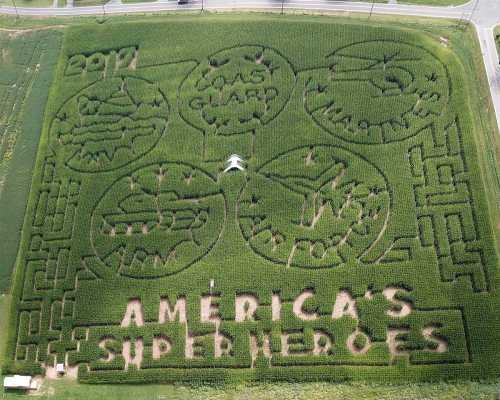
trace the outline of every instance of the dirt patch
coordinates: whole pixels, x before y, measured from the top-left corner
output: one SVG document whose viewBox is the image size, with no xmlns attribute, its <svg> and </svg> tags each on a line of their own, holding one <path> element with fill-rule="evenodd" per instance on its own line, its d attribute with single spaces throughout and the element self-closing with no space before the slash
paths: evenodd
<svg viewBox="0 0 500 400">
<path fill-rule="evenodd" d="M 270 340 L 269 335 L 263 335 L 263 339 L 262 346 L 258 345 L 257 337 L 254 335 L 250 335 L 250 348 L 252 360 L 251 368 L 255 368 L 255 362 L 260 351 L 270 362 L 272 355 L 270 347 Z"/>
<path fill-rule="evenodd" d="M 387 311 L 387 315 L 397 318 L 402 318 L 408 316 L 412 311 L 412 307 L 410 303 L 403 301 L 399 300 L 395 297 L 398 292 L 406 292 L 405 290 L 400 288 L 391 286 L 384 289 L 383 294 L 386 299 L 392 303 L 398 306 L 398 309 L 390 309 Z"/>
<path fill-rule="evenodd" d="M 282 334 L 281 337 L 281 355 L 285 357 L 288 356 L 289 356 L 290 352 L 289 347 L 289 335 L 287 334 Z"/>
<path fill-rule="evenodd" d="M 200 304 L 200 312 L 201 322 L 211 322 L 216 324 L 220 323 L 221 319 L 219 314 L 219 310 L 218 306 L 216 302 L 214 302 L 217 297 L 208 295 L 210 296 L 202 296 Z"/>
<path fill-rule="evenodd" d="M 316 320 L 318 317 L 317 313 L 311 313 L 303 311 L 303 303 L 308 299 L 314 297 L 315 293 L 311 290 L 306 290 L 299 295 L 293 302 L 293 313 L 300 319 L 305 321 L 309 321 Z"/>
<path fill-rule="evenodd" d="M 69 355 L 67 352 L 64 358 L 64 374 L 58 374 L 56 368 L 56 362 L 54 359 L 54 364 L 50 365 L 42 364 L 42 367 L 45 368 L 45 375 L 42 379 L 54 380 L 59 378 L 66 377 L 72 379 L 78 379 L 78 365 L 74 366 L 70 366 L 68 363 L 68 359 Z M 99 344 L 100 349 L 104 349 L 104 347 L 106 340 L 102 340 Z M 109 361 L 113 359 L 113 354 L 108 353 L 108 359 Z"/>
<path fill-rule="evenodd" d="M 78 377 L 78 370 L 79 366 L 77 365 L 73 366 L 69 365 L 68 358 L 69 360 L 69 354 L 67 353 L 66 352 L 64 366 L 65 364 L 65 376 L 71 379 L 75 379 L 75 381 Z M 79 342 L 78 342 L 78 348 L 79 346 Z"/>
<path fill-rule="evenodd" d="M 314 332 L 313 337 L 314 346 L 313 349 L 313 355 L 328 355 L 332 347 L 332 341 L 330 337 L 326 333 L 320 332 Z"/>
<path fill-rule="evenodd" d="M 125 370 L 128 370 L 129 365 L 135 365 L 137 369 L 140 369 L 141 363 L 143 356 L 143 342 L 142 338 L 137 338 L 134 343 L 132 349 L 132 342 L 129 340 L 123 342 L 123 347 L 122 354 L 125 360 Z"/>
<path fill-rule="evenodd" d="M 272 321 L 277 321 L 281 320 L 281 299 L 279 295 L 277 294 L 273 294 L 272 296 L 271 303 Z"/>
<path fill-rule="evenodd" d="M 158 321 L 160 324 L 164 323 L 168 321 L 175 321 L 177 318 L 179 323 L 187 323 L 186 310 L 186 300 L 183 296 L 177 299 L 177 300 L 174 306 L 172 307 L 169 300 L 166 298 L 161 298 L 159 306 L 159 316 Z"/>
<path fill-rule="evenodd" d="M 257 297 L 252 295 L 237 295 L 235 301 L 235 321 L 237 322 L 250 321 L 254 321 L 254 315 L 256 311 L 259 304 L 259 301 Z"/>
<path fill-rule="evenodd" d="M 69 365 L 68 358 L 69 358 L 69 354 L 67 352 L 64 358 L 64 366 L 66 378 L 67 377 L 71 379 L 78 379 L 78 365 Z M 77 343 L 80 344 L 80 342 Z"/>
<path fill-rule="evenodd" d="M 185 177 L 185 181 L 187 185 L 190 185 L 192 181 L 193 177 L 193 173 L 192 172 L 188 174 Z"/>
<path fill-rule="evenodd" d="M 144 320 L 143 315 L 142 304 L 139 299 L 133 299 L 128 302 L 127 307 L 125 314 L 121 323 L 121 327 L 129 327 L 133 323 L 139 327 L 144 325 Z"/>
<path fill-rule="evenodd" d="M 308 166 L 313 165 L 314 163 L 314 154 L 313 150 L 310 150 L 307 155 L 305 159 L 305 165 Z"/>
<path fill-rule="evenodd" d="M 133 228 L 132 225 L 128 224 L 130 225 L 127 225 L 126 235 L 129 236 L 131 236 L 133 232 Z"/>
<path fill-rule="evenodd" d="M 332 319 L 338 319 L 344 316 L 351 316 L 353 319 L 358 320 L 358 315 L 355 300 L 349 292 L 345 290 L 341 290 L 337 295 L 332 314 Z"/>
<path fill-rule="evenodd" d="M 115 358 L 115 354 L 111 351 L 108 350 L 106 346 L 108 341 L 114 340 L 109 337 L 104 337 L 106 338 L 102 338 L 98 344 L 98 347 L 108 353 L 106 358 L 102 358 L 99 360 L 106 362 L 110 362 Z"/>
<path fill-rule="evenodd" d="M 346 172 L 346 169 L 344 164 L 342 164 L 342 168 L 339 173 L 339 174 L 335 176 L 331 183 L 331 189 L 334 190 L 335 190 L 344 177 Z"/>
<path fill-rule="evenodd" d="M 45 368 L 45 378 L 50 380 L 57 379 L 58 377 L 55 366 L 55 362 L 54 365 L 50 366 L 45 364 L 41 364 L 43 365 L 41 366 Z"/>
<path fill-rule="evenodd" d="M 72 379 L 76 380 L 78 377 L 78 371 L 79 367 L 78 365 L 74 366 L 72 366 L 66 365 L 66 371 L 65 376 L 71 379 Z"/>
<path fill-rule="evenodd" d="M 187 359 L 191 359 L 195 358 L 196 354 L 195 353 L 195 339 L 196 337 L 189 332 L 186 324 L 186 328 L 185 349 L 185 356 Z"/>
<path fill-rule="evenodd" d="M 314 229 L 316 225 L 321 218 L 326 208 L 326 203 L 321 205 L 318 209 L 314 211 L 314 215 L 312 219 L 309 228 Z M 313 204 L 315 204 L 319 195 L 317 192 L 314 192 L 312 200 Z M 304 211 L 305 213 L 305 208 L 303 211 L 302 220 L 305 218 Z"/>
<path fill-rule="evenodd" d="M 217 331 L 214 337 L 214 356 L 215 358 L 219 358 L 223 356 L 228 356 L 232 355 L 232 343 L 229 337 L 225 336 L 225 335 L 218 332 Z"/>
<path fill-rule="evenodd" d="M 439 353 L 443 353 L 447 351 L 448 349 L 448 345 L 447 341 L 442 338 L 438 337 L 432 333 L 438 328 L 435 326 L 427 326 L 429 327 L 425 327 L 422 331 L 422 334 L 425 339 L 435 344 L 437 346 L 433 349 L 429 351 Z"/>
<path fill-rule="evenodd" d="M 137 69 L 138 55 L 138 51 L 136 50 L 134 54 L 134 56 L 132 60 L 129 65 L 129 69 L 135 71 Z"/>
<path fill-rule="evenodd" d="M 292 248 L 289 255 L 287 262 L 287 268 L 290 267 L 298 245 L 295 243 Z"/>
<path fill-rule="evenodd" d="M 367 353 L 370 349 L 372 345 L 369 337 L 358 329 L 356 329 L 348 338 L 346 343 L 347 349 L 354 355 L 362 355 Z"/>
<path fill-rule="evenodd" d="M 410 331 L 407 329 L 387 329 L 387 337 L 386 342 L 388 346 L 392 358 L 398 356 L 409 356 L 409 352 L 405 350 L 401 350 L 400 347 L 403 342 L 397 338 L 399 337 L 397 336 L 406 334 Z"/>
<path fill-rule="evenodd" d="M 54 393 L 54 389 L 50 386 L 47 385 L 46 382 L 42 376 L 36 376 L 32 378 L 35 383 L 36 381 L 36 389 L 28 390 L 27 393 L 30 396 L 38 397 L 39 396 L 45 396 L 50 395 Z"/>
<path fill-rule="evenodd" d="M 163 336 L 158 336 L 153 338 L 152 353 L 153 360 L 154 359 L 158 359 L 162 356 L 170 352 L 172 347 L 172 345 L 170 341 L 167 337 Z"/>
</svg>

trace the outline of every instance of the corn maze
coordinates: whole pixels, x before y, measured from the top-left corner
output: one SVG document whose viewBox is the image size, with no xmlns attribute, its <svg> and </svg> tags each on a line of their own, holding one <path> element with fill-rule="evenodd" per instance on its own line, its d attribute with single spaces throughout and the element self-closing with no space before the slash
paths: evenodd
<svg viewBox="0 0 500 400">
<path fill-rule="evenodd" d="M 136 24 L 69 28 L 65 38 L 47 109 L 17 268 L 6 371 L 55 376 L 55 363 L 64 363 L 68 374 L 84 382 L 230 382 L 242 380 L 341 380 L 416 381 L 494 376 L 498 374 L 497 261 L 495 242 L 478 163 L 466 88 L 460 64 L 451 51 L 422 34 L 288 17 L 279 20 L 256 16 L 241 20 L 213 16 L 201 21 L 187 17 L 168 24 Z M 246 171 L 224 173 L 225 160 L 236 152 L 246 160 Z"/>
</svg>

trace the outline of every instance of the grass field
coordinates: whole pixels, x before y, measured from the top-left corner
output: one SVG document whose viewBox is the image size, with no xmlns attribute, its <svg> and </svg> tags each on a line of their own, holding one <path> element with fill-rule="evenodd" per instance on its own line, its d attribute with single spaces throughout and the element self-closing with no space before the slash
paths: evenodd
<svg viewBox="0 0 500 400">
<path fill-rule="evenodd" d="M 74 28 L 68 33 L 46 122 L 19 271 L 18 282 L 19 340 L 15 363 L 7 362 L 7 369 L 38 370 L 36 361 L 47 364 L 68 354 L 68 364 L 81 363 L 80 378 L 84 381 L 155 380 L 168 381 L 176 378 L 171 367 L 185 367 L 185 379 L 235 381 L 253 379 L 370 379 L 382 381 L 415 380 L 467 377 L 495 375 L 495 354 L 487 345 L 495 341 L 495 324 L 488 311 L 496 305 L 494 244 L 472 140 L 472 125 L 460 86 L 462 75 L 454 57 L 425 37 L 403 32 L 404 43 L 393 42 L 394 31 L 295 19 L 281 19 L 280 35 L 263 30 L 274 19 L 254 16 L 241 31 L 241 20 L 221 17 L 190 25 L 190 18 L 168 27 L 130 25 L 132 37 L 94 28 Z M 217 31 L 207 38 L 205 54 L 189 46 L 207 23 L 215 21 L 234 34 L 222 41 Z M 220 174 L 224 159 L 235 150 L 250 160 L 247 176 Z M 299 28 L 320 38 L 304 59 L 297 47 L 282 40 Z M 150 44 L 157 30 L 181 44 L 158 49 Z M 185 302 L 190 336 L 184 341 L 182 307 Z M 269 351 L 253 352 L 250 337 L 255 334 L 255 346 L 265 346 L 269 330 Z M 374 113 L 366 106 L 372 95 L 383 108 Z M 178 322 L 168 322 L 177 301 Z M 107 139 L 98 137 L 103 132 L 125 132 Z M 208 300 L 210 278 L 216 280 L 212 298 Z M 272 317 L 281 299 L 281 320 Z M 158 309 L 163 307 L 166 323 L 158 321 Z M 395 158 L 401 169 L 390 171 Z M 127 325 L 127 305 L 133 321 Z M 279 211 L 285 201 L 290 212 Z M 85 46 L 78 40 L 91 37 Z"/>
<path fill-rule="evenodd" d="M 401 0 L 397 2 L 399 3 L 397 4 L 413 4 L 420 5 L 441 6 L 455 6 L 464 4 L 470 1 L 471 0 Z"/>
<path fill-rule="evenodd" d="M 10 279 L 18 248 L 30 184 L 32 177 L 36 152 L 42 127 L 43 114 L 52 78 L 60 48 L 61 34 L 57 32 L 45 31 L 16 35 L 12 33 L 0 32 L 0 49 L 2 56 L 0 67 L 0 209 L 10 211 L 0 213 L 0 255 L 0 292 L 4 292 L 10 287 Z"/>
<path fill-rule="evenodd" d="M 107 3 L 109 1 L 105 0 L 75 0 L 74 2 L 74 6 L 77 7 L 83 7 L 94 6 L 103 5 Z"/>
<path fill-rule="evenodd" d="M 52 7 L 54 3 L 53 0 L 2 0 L 1 2 L 0 0 L 0 5 L 5 6 L 9 6 L 14 7 L 12 6 L 23 7 L 34 7 L 38 8 L 43 7 Z"/>
<path fill-rule="evenodd" d="M 154 2 L 157 0 L 122 0 L 122 3 L 126 4 L 129 3 L 139 3 L 150 2 Z"/>
</svg>

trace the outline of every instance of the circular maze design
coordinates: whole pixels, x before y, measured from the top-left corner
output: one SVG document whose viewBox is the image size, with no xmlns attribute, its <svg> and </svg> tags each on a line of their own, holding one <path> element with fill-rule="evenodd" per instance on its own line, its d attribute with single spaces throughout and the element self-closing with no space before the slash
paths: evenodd
<svg viewBox="0 0 500 400">
<path fill-rule="evenodd" d="M 221 233 L 226 220 L 225 198 L 215 180 L 200 169 L 182 163 L 162 163 L 144 167 L 116 181 L 100 200 L 92 215 L 92 242 L 97 254 L 104 263 L 121 275 L 137 278 L 153 278 L 176 273 L 188 267 L 206 255 L 215 244 Z"/>
<path fill-rule="evenodd" d="M 169 115 L 169 105 L 157 85 L 140 78 L 130 77 L 122 77 L 101 80 L 84 89 L 67 101 L 58 112 L 51 126 L 52 143 L 64 152 L 66 163 L 72 169 L 84 172 L 99 172 L 118 168 L 142 156 L 153 148 L 167 127 Z"/>
<path fill-rule="evenodd" d="M 329 67 L 312 71 L 307 81 L 304 94 L 305 108 L 316 123 L 330 133 L 347 141 L 360 143 L 379 144 L 403 140 L 414 135 L 427 126 L 446 109 L 450 95 L 449 79 L 445 66 L 430 53 L 422 48 L 397 42 L 385 41 L 373 41 L 354 44 L 340 49 L 327 57 Z"/>
<path fill-rule="evenodd" d="M 239 197 L 238 218 L 243 235 L 255 253 L 275 263 L 304 268 L 323 268 L 336 266 L 348 262 L 357 262 L 383 234 L 389 216 L 390 196 L 385 178 L 377 168 L 362 158 L 341 148 L 332 146 L 313 146 L 296 149 L 281 155 L 263 165 L 247 182 Z"/>
<path fill-rule="evenodd" d="M 234 135 L 252 131 L 274 119 L 284 107 L 290 97 L 295 80 L 295 76 L 292 67 L 285 58 L 272 49 L 260 46 L 243 46 L 223 50 L 216 53 L 201 62 L 189 75 L 182 84 L 180 90 L 180 113 L 184 120 L 193 126 L 205 132 L 221 135 Z"/>
</svg>

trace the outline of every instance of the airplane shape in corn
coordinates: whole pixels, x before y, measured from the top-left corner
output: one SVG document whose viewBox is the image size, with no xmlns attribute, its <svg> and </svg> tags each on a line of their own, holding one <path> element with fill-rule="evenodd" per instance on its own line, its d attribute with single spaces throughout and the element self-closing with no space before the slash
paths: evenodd
<svg viewBox="0 0 500 400">
<path fill-rule="evenodd" d="M 238 155 L 234 154 L 230 156 L 226 162 L 226 167 L 222 173 L 226 173 L 230 171 L 235 169 L 240 171 L 244 171 L 245 170 L 244 163 L 245 163 L 243 159 Z"/>
</svg>

